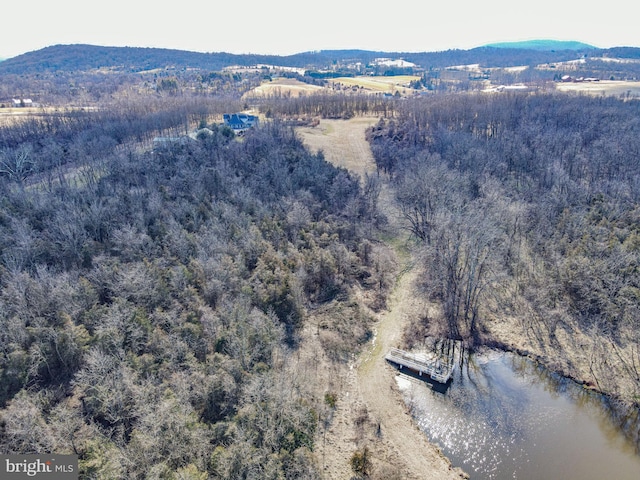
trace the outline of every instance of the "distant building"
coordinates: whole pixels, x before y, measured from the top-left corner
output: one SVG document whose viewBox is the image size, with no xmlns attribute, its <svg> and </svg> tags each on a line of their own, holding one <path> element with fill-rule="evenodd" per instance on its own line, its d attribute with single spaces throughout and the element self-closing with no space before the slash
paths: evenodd
<svg viewBox="0 0 640 480">
<path fill-rule="evenodd" d="M 28 99 L 17 99 L 13 98 L 12 101 L 14 107 L 30 107 L 34 106 L 32 99 L 26 98 Z"/>
<path fill-rule="evenodd" d="M 415 68 L 417 65 L 414 63 L 406 61 L 403 59 L 379 58 L 376 58 L 372 63 L 374 65 L 380 65 L 389 67 L 408 68 Z"/>
<path fill-rule="evenodd" d="M 241 133 L 252 127 L 257 125 L 259 121 L 257 116 L 241 113 L 236 113 L 232 114 L 223 114 L 224 125 L 229 127 L 234 130 L 235 133 Z"/>
<path fill-rule="evenodd" d="M 502 92 L 509 91 L 528 91 L 529 87 L 526 85 L 500 85 L 485 89 L 483 92 L 488 93 Z"/>
</svg>

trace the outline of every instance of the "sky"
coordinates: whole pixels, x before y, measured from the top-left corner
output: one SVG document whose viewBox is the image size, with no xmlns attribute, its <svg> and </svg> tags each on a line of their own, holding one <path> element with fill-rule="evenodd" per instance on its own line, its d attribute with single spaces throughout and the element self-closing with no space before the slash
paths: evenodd
<svg viewBox="0 0 640 480">
<path fill-rule="evenodd" d="M 313 2 L 302 0 L 191 0 L 182 2 L 155 0 L 32 0 L 26 3 L 15 0 L 4 0 L 0 10 L 0 58 L 8 58 L 56 44 L 88 44 L 106 46 L 156 47 L 204 52 L 252 53 L 285 55 L 315 50 L 338 49 L 361 49 L 391 52 L 428 52 L 452 49 L 467 49 L 495 42 L 547 39 L 580 41 L 602 48 L 617 46 L 640 46 L 640 29 L 637 25 L 640 7 L 628 0 L 609 0 L 602 2 L 587 0 L 484 0 L 422 0 L 406 1 L 320 0 Z"/>
</svg>

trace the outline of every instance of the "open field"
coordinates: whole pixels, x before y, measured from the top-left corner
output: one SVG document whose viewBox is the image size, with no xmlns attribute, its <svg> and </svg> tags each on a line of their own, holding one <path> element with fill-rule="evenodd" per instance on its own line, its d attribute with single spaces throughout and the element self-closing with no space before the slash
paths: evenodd
<svg viewBox="0 0 640 480">
<path fill-rule="evenodd" d="M 399 76 L 369 76 L 347 77 L 341 77 L 330 80 L 330 83 L 335 85 L 340 84 L 344 86 L 353 86 L 362 88 L 373 92 L 388 93 L 394 93 L 397 89 L 401 93 L 407 93 L 402 90 L 408 90 L 410 81 L 418 80 L 421 77 L 409 75 L 401 75 Z"/>
<path fill-rule="evenodd" d="M 400 76 L 376 76 L 340 77 L 328 80 L 328 88 L 315 85 L 311 85 L 294 79 L 280 78 L 262 84 L 258 87 L 250 91 L 246 96 L 270 96 L 274 95 L 291 96 L 295 97 L 297 96 L 311 94 L 323 91 L 327 92 L 331 91 L 342 90 L 357 89 L 363 92 L 372 93 L 386 93 L 393 94 L 397 91 L 403 95 L 407 95 L 413 91 L 409 87 L 409 83 L 420 78 L 419 76 L 405 75 Z"/>
<path fill-rule="evenodd" d="M 326 160 L 338 166 L 343 167 L 363 178 L 366 173 L 375 172 L 375 164 L 369 146 L 364 137 L 366 129 L 378 121 L 378 117 L 368 116 L 357 116 L 348 121 L 323 119 L 317 127 L 301 127 L 296 130 L 310 149 L 315 152 L 322 150 Z"/>
<path fill-rule="evenodd" d="M 33 107 L 25 107 L 23 108 L 0 108 L 0 125 L 7 125 L 18 120 L 29 117 L 34 116 L 40 116 L 45 114 L 52 113 L 56 109 L 48 109 Z"/>
<path fill-rule="evenodd" d="M 19 120 L 31 117 L 41 117 L 55 114 L 60 115 L 74 111 L 84 111 L 97 110 L 97 107 L 22 107 L 20 108 L 0 108 L 0 125 L 6 125 Z"/>
<path fill-rule="evenodd" d="M 290 96 L 296 97 L 296 96 L 316 93 L 323 90 L 327 90 L 324 87 L 308 84 L 295 79 L 283 78 L 279 78 L 272 81 L 266 82 L 251 91 L 246 95 L 255 96 L 271 96 L 275 95 Z"/>
<path fill-rule="evenodd" d="M 606 81 L 593 82 L 561 83 L 557 84 L 556 89 L 563 92 L 580 92 L 596 96 L 623 96 L 640 97 L 640 82 L 632 81 Z"/>
</svg>

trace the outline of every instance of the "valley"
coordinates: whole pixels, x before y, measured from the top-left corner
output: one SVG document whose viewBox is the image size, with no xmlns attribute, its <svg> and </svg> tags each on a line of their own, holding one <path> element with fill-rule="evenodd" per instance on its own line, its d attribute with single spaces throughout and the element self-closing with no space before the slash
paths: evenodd
<svg viewBox="0 0 640 480">
<path fill-rule="evenodd" d="M 613 427 L 632 447 L 640 445 L 640 234 L 638 227 L 640 200 L 637 49 L 554 51 L 486 47 L 465 51 L 401 54 L 360 51 L 322 51 L 284 57 L 239 56 L 145 49 L 118 49 L 77 45 L 50 47 L 0 64 L 0 454 L 75 454 L 81 479 L 187 478 L 300 480 L 474 478 L 475 468 L 427 441 L 418 397 L 430 391 L 424 382 L 413 391 L 383 358 L 390 348 L 438 353 L 455 344 L 467 376 L 455 376 L 456 387 L 497 377 L 483 355 L 524 359 L 535 371 L 604 404 Z"/>
<path fill-rule="evenodd" d="M 387 308 L 376 315 L 372 338 L 359 355 L 353 357 L 341 372 L 336 410 L 331 424 L 318 442 L 318 455 L 322 457 L 328 479 L 343 479 L 349 476 L 348 461 L 352 451 L 366 447 L 370 450 L 374 470 L 378 478 L 419 479 L 461 478 L 462 472 L 455 471 L 437 448 L 427 442 L 425 436 L 416 428 L 397 388 L 391 370 L 384 359 L 388 349 L 400 343 L 404 329 L 409 327 L 418 307 L 415 300 L 418 295 L 414 288 L 416 274 L 410 254 L 401 247 L 404 235 L 400 225 L 393 197 L 386 183 L 381 190 L 381 208 L 391 221 L 387 231 L 399 249 L 395 254 L 398 276 Z M 312 150 L 324 152 L 326 159 L 337 166 L 347 168 L 363 179 L 367 175 L 376 175 L 375 164 L 365 137 L 365 129 L 375 123 L 375 118 L 360 117 L 347 121 L 322 120 L 318 127 L 297 129 L 298 133 Z"/>
</svg>

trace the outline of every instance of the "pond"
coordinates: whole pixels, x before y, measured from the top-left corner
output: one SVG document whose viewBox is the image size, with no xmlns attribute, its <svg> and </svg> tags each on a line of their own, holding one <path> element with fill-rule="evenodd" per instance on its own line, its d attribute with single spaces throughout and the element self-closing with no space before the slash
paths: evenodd
<svg viewBox="0 0 640 480">
<path fill-rule="evenodd" d="M 432 442 L 438 444 L 454 466 L 460 467 L 474 479 L 549 479 L 561 480 L 617 479 L 640 479 L 640 458 L 636 444 L 628 439 L 614 422 L 602 396 L 586 390 L 572 381 L 550 373 L 527 359 L 506 353 L 491 352 L 471 356 L 468 362 L 455 372 L 453 380 L 446 390 L 400 373 L 396 379 L 418 425 Z"/>
</svg>

